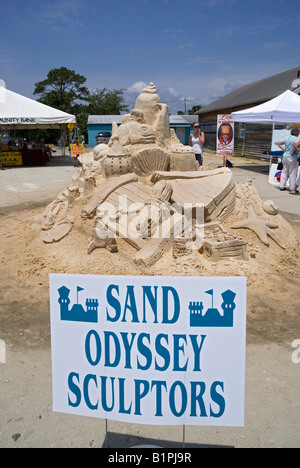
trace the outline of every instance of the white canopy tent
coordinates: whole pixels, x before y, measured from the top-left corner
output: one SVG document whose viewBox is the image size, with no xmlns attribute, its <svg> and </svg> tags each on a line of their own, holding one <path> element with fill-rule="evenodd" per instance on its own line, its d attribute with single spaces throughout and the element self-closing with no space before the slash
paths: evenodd
<svg viewBox="0 0 300 468">
<path fill-rule="evenodd" d="M 236 122 L 253 123 L 300 123 L 300 96 L 289 90 L 288 90 L 275 98 L 260 105 L 250 108 L 232 113 Z"/>
<path fill-rule="evenodd" d="M 35 128 L 45 128 L 60 129 L 65 125 L 71 123 L 75 124 L 76 120 L 75 116 L 61 111 L 23 96 L 9 90 L 3 87 L 0 87 L 0 130 L 7 130 Z"/>
<path fill-rule="evenodd" d="M 288 90 L 275 98 L 257 106 L 240 111 L 231 113 L 234 117 L 235 122 L 252 123 L 272 123 L 273 129 L 273 140 L 275 137 L 275 123 L 292 124 L 300 123 L 300 96 L 289 90 Z M 276 178 L 277 164 L 272 164 L 272 156 L 278 155 L 279 152 L 274 152 L 270 151 L 269 155 L 270 159 L 269 183 L 273 185 L 280 185 Z"/>
</svg>

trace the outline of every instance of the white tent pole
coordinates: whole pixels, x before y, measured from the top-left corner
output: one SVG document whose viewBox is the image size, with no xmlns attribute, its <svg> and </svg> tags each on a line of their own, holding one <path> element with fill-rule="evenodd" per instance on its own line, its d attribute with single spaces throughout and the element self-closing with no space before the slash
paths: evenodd
<svg viewBox="0 0 300 468">
<path fill-rule="evenodd" d="M 275 123 L 273 120 L 272 129 L 272 138 L 271 142 L 273 141 L 273 137 L 275 128 Z M 270 150 L 270 157 L 269 170 L 271 170 L 272 164 L 272 155 Z"/>
<path fill-rule="evenodd" d="M 64 141 L 62 142 L 64 142 L 62 152 L 64 153 L 61 155 L 65 156 L 65 138 L 64 125 L 63 123 L 60 127 L 60 139 Z"/>
<path fill-rule="evenodd" d="M 246 131 L 246 123 L 243 125 L 245 125 L 244 128 L 243 143 L 242 152 L 242 156 L 244 156 L 245 145 Z"/>
</svg>

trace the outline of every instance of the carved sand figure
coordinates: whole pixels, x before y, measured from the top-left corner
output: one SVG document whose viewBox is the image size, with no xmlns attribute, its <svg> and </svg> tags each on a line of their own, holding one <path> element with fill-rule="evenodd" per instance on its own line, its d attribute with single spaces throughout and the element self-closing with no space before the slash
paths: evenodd
<svg viewBox="0 0 300 468">
<path fill-rule="evenodd" d="M 107 248 L 111 252 L 117 252 L 118 250 L 116 241 L 115 237 L 112 232 L 107 229 L 105 225 L 101 220 L 97 219 L 97 220 L 93 229 L 91 238 L 89 240 L 88 248 L 87 253 L 90 254 L 94 249 L 99 248 Z"/>
<path fill-rule="evenodd" d="M 83 166 L 73 178 L 72 185 L 48 206 L 42 225 L 43 235 L 42 239 L 46 243 L 58 242 L 71 232 L 73 226 L 94 219 L 94 224 L 87 239 L 87 255 L 97 255 L 98 248 L 105 248 L 111 252 L 118 253 L 118 239 L 122 239 L 135 249 L 134 262 L 147 267 L 158 261 L 168 250 L 173 249 L 174 258 L 183 257 L 192 251 L 209 261 L 216 262 L 230 258 L 236 261 L 248 261 L 255 258 L 258 248 L 253 246 L 253 242 L 247 247 L 247 240 L 229 231 L 239 229 L 240 236 L 248 229 L 264 246 L 271 247 L 269 237 L 281 247 L 285 247 L 280 235 L 273 231 L 279 227 L 276 223 L 260 216 L 278 218 L 278 207 L 270 200 L 263 203 L 255 192 L 250 181 L 243 185 L 235 182 L 231 170 L 227 168 L 199 167 L 191 147 L 182 145 L 176 136 L 174 130 L 170 130 L 168 106 L 161 103 L 154 84 L 150 83 L 137 98 L 134 109 L 128 114 L 123 116 L 121 125 L 113 124 L 112 136 L 109 143 L 96 146 L 93 152 L 85 155 L 81 160 Z M 253 203 L 259 211 L 254 210 Z"/>
<path fill-rule="evenodd" d="M 259 218 L 255 212 L 253 206 L 251 205 L 248 210 L 248 218 L 242 221 L 236 223 L 231 227 L 234 229 L 249 229 L 253 231 L 265 245 L 269 246 L 270 245 L 268 237 L 269 235 L 281 248 L 285 249 L 284 243 L 282 241 L 279 236 L 274 233 L 271 229 L 277 229 L 278 225 L 273 222 Z"/>
<path fill-rule="evenodd" d="M 74 224 L 74 220 L 72 216 L 67 216 L 58 221 L 49 231 L 48 229 L 46 233 L 43 237 L 43 242 L 48 243 L 57 242 L 64 238 L 70 231 L 72 228 Z"/>
</svg>

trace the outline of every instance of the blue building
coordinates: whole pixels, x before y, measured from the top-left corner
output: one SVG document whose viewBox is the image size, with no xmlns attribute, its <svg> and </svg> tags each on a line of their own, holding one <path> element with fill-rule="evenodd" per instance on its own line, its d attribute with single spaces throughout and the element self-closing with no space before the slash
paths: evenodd
<svg viewBox="0 0 300 468">
<path fill-rule="evenodd" d="M 105 131 L 112 132 L 112 125 L 114 121 L 117 125 L 121 125 L 122 121 L 122 115 L 90 115 L 88 118 L 88 146 L 96 146 L 96 138 L 97 134 L 101 131 Z M 189 138 L 191 126 L 190 119 L 195 122 L 195 117 L 193 116 L 171 115 L 169 119 L 170 119 L 170 128 L 174 129 L 178 139 L 182 144 L 187 145 L 189 144 Z"/>
</svg>

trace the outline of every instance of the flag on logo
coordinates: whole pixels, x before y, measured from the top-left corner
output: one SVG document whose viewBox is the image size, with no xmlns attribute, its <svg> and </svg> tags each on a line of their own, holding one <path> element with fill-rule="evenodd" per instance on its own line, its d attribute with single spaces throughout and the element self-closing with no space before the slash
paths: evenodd
<svg viewBox="0 0 300 468">
<path fill-rule="evenodd" d="M 213 289 L 209 290 L 204 292 L 207 294 L 213 295 Z"/>
</svg>

